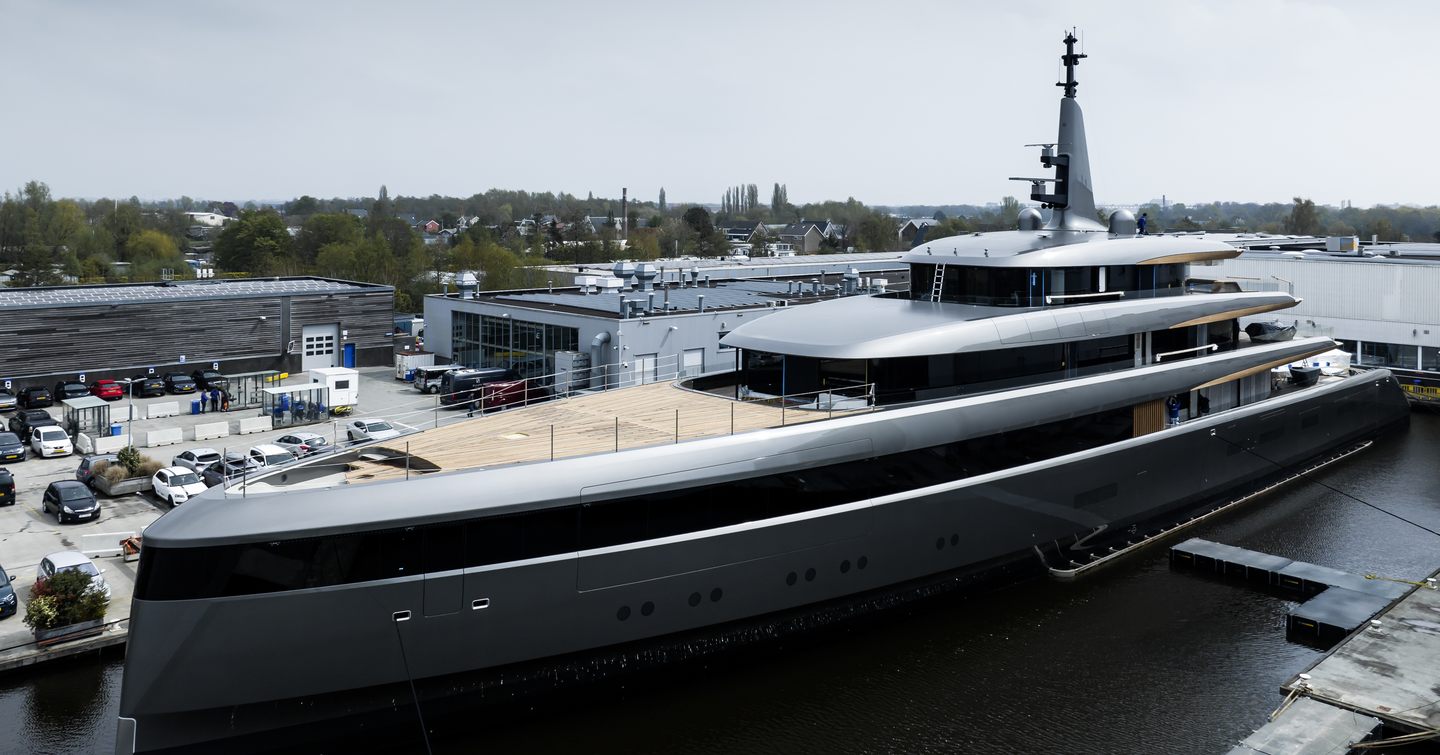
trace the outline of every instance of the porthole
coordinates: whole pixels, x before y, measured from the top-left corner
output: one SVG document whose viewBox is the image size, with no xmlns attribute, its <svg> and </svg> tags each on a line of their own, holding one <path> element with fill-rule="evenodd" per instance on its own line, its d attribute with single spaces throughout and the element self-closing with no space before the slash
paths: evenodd
<svg viewBox="0 0 1440 755">
<path fill-rule="evenodd" d="M 787 574 L 786 579 L 786 584 L 789 586 L 794 586 L 798 580 L 798 576 L 796 572 L 792 571 Z"/>
<path fill-rule="evenodd" d="M 813 581 L 816 576 L 816 571 L 813 567 L 807 569 L 805 573 L 805 578 L 807 582 Z"/>
<path fill-rule="evenodd" d="M 693 592 L 689 597 L 688 602 L 691 607 L 697 607 L 701 603 L 702 599 L 700 592 Z"/>
<path fill-rule="evenodd" d="M 621 621 L 627 620 L 631 614 L 631 610 L 629 606 L 621 606 L 617 612 L 617 619 Z"/>
<path fill-rule="evenodd" d="M 935 542 L 935 546 L 936 550 L 940 550 L 944 548 L 945 541 L 943 537 L 939 538 Z"/>
<path fill-rule="evenodd" d="M 954 546 L 958 545 L 958 534 L 952 534 L 950 537 L 950 546 Z"/>
<path fill-rule="evenodd" d="M 712 590 L 710 594 L 710 598 L 712 602 L 716 602 L 720 601 L 723 596 L 723 592 L 721 588 L 716 587 Z"/>
<path fill-rule="evenodd" d="M 840 572 L 844 574 L 849 572 L 851 567 L 851 562 L 848 560 L 843 560 L 840 565 Z"/>
<path fill-rule="evenodd" d="M 642 604 L 640 611 L 643 616 L 649 616 L 653 614 L 655 608 L 654 603 L 650 601 L 647 601 Z"/>
<path fill-rule="evenodd" d="M 864 570 L 868 565 L 868 557 L 862 555 L 857 561 L 857 566 L 860 570 Z"/>
</svg>

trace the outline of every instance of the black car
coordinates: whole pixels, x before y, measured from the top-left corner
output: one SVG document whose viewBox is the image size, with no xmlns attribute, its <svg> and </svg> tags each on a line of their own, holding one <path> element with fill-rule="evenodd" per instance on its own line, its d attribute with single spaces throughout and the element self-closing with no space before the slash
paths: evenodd
<svg viewBox="0 0 1440 755">
<path fill-rule="evenodd" d="M 166 384 L 160 377 L 137 375 L 131 379 L 130 392 L 133 397 L 143 398 L 164 396 L 166 391 Z"/>
<path fill-rule="evenodd" d="M 249 474 L 253 474 L 262 469 L 261 465 L 246 455 L 236 452 L 228 452 L 223 459 L 206 466 L 201 472 L 201 479 L 207 487 L 214 487 L 223 484 L 228 481 L 242 478 Z"/>
<path fill-rule="evenodd" d="M 71 480 L 62 480 L 49 483 L 42 497 L 42 508 L 44 513 L 55 512 L 58 523 L 63 523 L 68 519 L 78 521 L 88 519 L 98 518 L 100 513 L 100 505 L 93 492 L 82 483 Z"/>
<path fill-rule="evenodd" d="M 17 434 L 9 432 L 0 432 L 0 461 L 9 462 L 24 461 L 26 457 L 26 447 Z"/>
<path fill-rule="evenodd" d="M 13 505 L 16 501 L 16 487 L 13 474 L 7 469 L 0 467 L 0 505 L 8 506 Z"/>
<path fill-rule="evenodd" d="M 163 377 L 163 382 L 167 391 L 173 394 L 183 394 L 194 393 L 197 389 L 196 381 L 188 375 L 181 373 L 175 373 L 166 373 Z"/>
<path fill-rule="evenodd" d="M 46 425 L 59 426 L 59 422 L 47 412 L 42 409 L 26 409 L 18 411 L 9 421 L 8 426 L 9 430 L 22 438 L 29 437 L 33 428 Z"/>
<path fill-rule="evenodd" d="M 56 383 L 54 390 L 53 396 L 60 400 L 80 398 L 90 395 L 90 390 L 88 386 L 82 383 L 71 381 L 61 381 Z"/>
<path fill-rule="evenodd" d="M 228 378 L 219 372 L 212 370 L 197 370 L 190 375 L 198 385 L 200 389 L 205 390 L 217 389 L 223 392 L 228 392 L 229 386 Z"/>
<path fill-rule="evenodd" d="M 21 409 L 40 408 L 52 406 L 54 402 L 50 390 L 42 386 L 29 386 L 22 389 L 16 398 Z"/>
<path fill-rule="evenodd" d="M 0 567 L 0 619 L 15 615 L 18 611 L 18 601 L 9 576 L 4 569 Z"/>
</svg>

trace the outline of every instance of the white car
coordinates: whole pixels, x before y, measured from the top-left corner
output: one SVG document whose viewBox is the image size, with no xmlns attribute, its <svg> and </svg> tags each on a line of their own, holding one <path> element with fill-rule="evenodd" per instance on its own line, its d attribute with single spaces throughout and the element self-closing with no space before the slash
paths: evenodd
<svg viewBox="0 0 1440 755">
<path fill-rule="evenodd" d="M 277 466 L 295 460 L 295 456 L 287 449 L 274 444 L 260 444 L 249 449 L 247 453 L 248 457 L 261 468 Z"/>
<path fill-rule="evenodd" d="M 73 453 L 73 446 L 67 433 L 62 428 L 51 426 L 35 427 L 31 432 L 30 443 L 31 447 L 36 454 L 42 458 L 68 455 Z"/>
<path fill-rule="evenodd" d="M 282 436 L 275 440 L 274 444 L 286 449 L 298 458 L 328 450 L 330 450 L 329 442 L 324 436 L 310 432 L 295 432 Z"/>
<path fill-rule="evenodd" d="M 180 466 L 176 466 L 159 470 L 152 478 L 152 484 L 156 496 L 168 502 L 172 508 L 205 491 L 207 487 L 194 470 Z"/>
<path fill-rule="evenodd" d="M 389 423 L 379 419 L 355 419 L 346 424 L 348 438 L 353 442 L 361 442 L 385 440 L 401 436 L 401 432 Z"/>
<path fill-rule="evenodd" d="M 63 571 L 76 570 L 90 575 L 92 584 L 109 600 L 112 591 L 103 577 L 103 570 L 97 568 L 92 559 L 81 552 L 72 550 L 52 553 L 42 559 L 37 570 L 37 582 L 43 581 L 56 574 Z"/>
<path fill-rule="evenodd" d="M 220 460 L 221 454 L 218 450 L 211 448 L 198 448 L 185 451 L 175 456 L 172 460 L 172 467 L 184 467 L 198 474 L 211 464 Z"/>
</svg>

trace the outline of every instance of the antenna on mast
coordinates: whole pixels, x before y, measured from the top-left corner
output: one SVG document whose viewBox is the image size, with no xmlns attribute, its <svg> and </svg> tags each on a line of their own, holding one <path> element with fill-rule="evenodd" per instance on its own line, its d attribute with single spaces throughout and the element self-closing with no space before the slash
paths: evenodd
<svg viewBox="0 0 1440 755">
<path fill-rule="evenodd" d="M 1075 34 L 1073 27 L 1063 40 L 1066 46 L 1066 54 L 1060 57 L 1065 66 L 1066 81 L 1057 82 L 1056 86 L 1064 87 L 1064 96 L 1068 98 L 1075 98 L 1078 84 L 1074 76 L 1074 68 L 1080 60 L 1086 58 L 1085 54 L 1075 52 L 1075 44 L 1078 40 Z"/>
</svg>

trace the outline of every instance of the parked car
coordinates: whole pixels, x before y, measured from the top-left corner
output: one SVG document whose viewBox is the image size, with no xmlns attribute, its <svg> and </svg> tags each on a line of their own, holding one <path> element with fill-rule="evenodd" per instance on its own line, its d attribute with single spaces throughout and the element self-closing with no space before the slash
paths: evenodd
<svg viewBox="0 0 1440 755">
<path fill-rule="evenodd" d="M 52 406 L 54 402 L 50 390 L 42 386 L 29 386 L 22 389 L 17 397 L 18 405 L 23 408 L 42 408 Z"/>
<path fill-rule="evenodd" d="M 95 380 L 90 384 L 89 389 L 90 394 L 104 400 L 117 400 L 124 397 L 125 393 L 123 385 L 115 380 L 107 379 Z"/>
<path fill-rule="evenodd" d="M 361 442 L 391 439 L 400 436 L 401 432 L 385 420 L 361 418 L 346 422 L 347 436 L 351 442 Z"/>
<path fill-rule="evenodd" d="M 217 389 L 223 392 L 228 392 L 229 388 L 229 383 L 227 378 L 219 372 L 214 370 L 196 370 L 191 375 L 192 379 L 196 382 L 200 389 L 205 390 Z"/>
<path fill-rule="evenodd" d="M 152 478 L 152 485 L 156 496 L 167 502 L 172 508 L 205 491 L 207 487 L 195 471 L 184 467 L 171 467 L 157 471 Z"/>
<path fill-rule="evenodd" d="M 207 466 L 221 460 L 221 454 L 218 450 L 211 448 L 198 448 L 185 451 L 172 458 L 171 466 L 186 468 L 198 474 Z"/>
<path fill-rule="evenodd" d="M 197 389 L 197 385 L 194 379 L 183 373 L 171 372 L 173 373 L 166 373 L 163 377 L 163 382 L 166 390 L 170 393 L 175 395 L 194 393 Z"/>
<path fill-rule="evenodd" d="M 166 384 L 162 378 L 154 376 L 138 375 L 131 378 L 130 387 L 130 394 L 134 397 L 141 398 L 165 396 Z"/>
<path fill-rule="evenodd" d="M 229 452 L 219 461 L 215 462 L 204 468 L 200 477 L 207 487 L 212 487 L 223 484 L 228 481 L 241 478 L 246 475 L 255 473 L 260 468 L 257 462 L 245 455 L 238 452 Z"/>
<path fill-rule="evenodd" d="M 42 409 L 25 409 L 17 412 L 8 422 L 8 429 L 23 438 L 29 438 L 32 428 L 42 426 L 59 426 L 59 422 L 47 412 Z"/>
<path fill-rule="evenodd" d="M 74 450 L 70 437 L 62 428 L 53 426 L 40 426 L 32 429 L 29 444 L 33 453 L 42 458 L 70 455 Z"/>
<path fill-rule="evenodd" d="M 8 432 L 0 432 L 0 461 L 8 462 L 23 461 L 27 458 L 25 445 L 17 434 Z"/>
<path fill-rule="evenodd" d="M 76 480 L 88 486 L 92 485 L 93 479 L 96 475 L 96 467 L 102 462 L 109 464 L 118 463 L 119 459 L 118 455 L 113 453 L 104 453 L 84 456 L 76 470 Z"/>
<path fill-rule="evenodd" d="M 296 432 L 282 436 L 274 441 L 275 445 L 285 448 L 298 458 L 328 450 L 330 446 L 329 442 L 324 436 L 310 432 Z"/>
<path fill-rule="evenodd" d="M 260 444 L 250 448 L 247 452 L 247 456 L 257 463 L 258 467 L 272 467 L 294 461 L 296 457 L 289 449 L 273 444 Z"/>
<path fill-rule="evenodd" d="M 15 615 L 18 611 L 18 600 L 8 573 L 0 566 L 0 619 Z"/>
<path fill-rule="evenodd" d="M 77 481 L 67 480 L 50 482 L 42 497 L 42 513 L 49 513 L 53 510 L 59 523 L 63 523 L 68 519 L 78 521 L 88 519 L 98 519 L 100 514 L 100 505 L 94 493 L 85 485 Z"/>
<path fill-rule="evenodd" d="M 18 408 L 18 402 L 14 394 L 7 390 L 0 390 L 0 411 L 12 411 Z"/>
<path fill-rule="evenodd" d="M 74 570 L 90 575 L 92 584 L 109 600 L 112 591 L 103 576 L 103 570 L 96 567 L 92 559 L 81 552 L 72 550 L 52 553 L 42 559 L 37 570 L 37 585 L 60 572 Z"/>
<path fill-rule="evenodd" d="M 0 467 L 0 505 L 10 506 L 16 502 L 16 487 L 13 474 L 7 469 Z"/>
<path fill-rule="evenodd" d="M 90 388 L 82 383 L 71 381 L 60 381 L 55 384 L 53 398 L 57 400 L 74 399 L 91 395 Z"/>
</svg>

